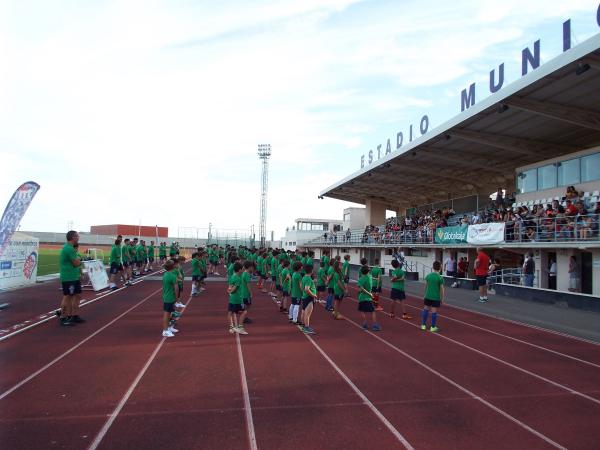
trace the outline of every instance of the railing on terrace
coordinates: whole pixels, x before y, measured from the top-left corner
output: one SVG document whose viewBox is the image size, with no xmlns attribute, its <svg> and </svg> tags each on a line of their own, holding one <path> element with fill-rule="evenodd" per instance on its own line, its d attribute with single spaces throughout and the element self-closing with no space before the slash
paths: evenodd
<svg viewBox="0 0 600 450">
<path fill-rule="evenodd" d="M 504 242 L 508 243 L 547 242 L 586 242 L 599 240 L 599 232 L 600 214 L 595 214 L 570 217 L 536 217 L 515 221 L 506 222 L 504 230 Z M 401 231 L 393 230 L 364 232 L 364 230 L 357 230 L 335 233 L 327 233 L 320 237 L 307 242 L 307 245 L 332 245 L 337 246 L 346 244 L 353 245 L 387 245 L 422 244 L 435 244 L 434 238 L 436 230 L 428 227 L 424 227 L 416 230 L 405 230 Z M 385 230 L 385 226 L 378 226 L 377 230 Z"/>
</svg>

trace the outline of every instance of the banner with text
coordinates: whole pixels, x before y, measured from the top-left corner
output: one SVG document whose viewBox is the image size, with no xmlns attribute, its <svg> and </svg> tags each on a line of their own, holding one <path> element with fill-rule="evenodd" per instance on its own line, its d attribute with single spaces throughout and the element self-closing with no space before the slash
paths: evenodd
<svg viewBox="0 0 600 450">
<path fill-rule="evenodd" d="M 92 286 L 95 292 L 107 288 L 109 281 L 107 273 L 104 265 L 101 260 L 91 260 L 87 261 L 83 261 L 84 271 L 87 275 Z"/>
<path fill-rule="evenodd" d="M 435 232 L 435 244 L 452 244 L 467 243 L 467 226 L 451 226 L 453 227 L 438 228 Z"/>
<path fill-rule="evenodd" d="M 468 226 L 467 241 L 469 244 L 482 245 L 490 245 L 502 243 L 504 242 L 505 223 L 487 223 Z"/>
<path fill-rule="evenodd" d="M 12 236 L 5 244 L 3 253 L 0 259 L 0 290 L 13 288 L 27 285 L 35 283 L 37 274 L 39 241 L 35 238 L 16 232 Z"/>
</svg>

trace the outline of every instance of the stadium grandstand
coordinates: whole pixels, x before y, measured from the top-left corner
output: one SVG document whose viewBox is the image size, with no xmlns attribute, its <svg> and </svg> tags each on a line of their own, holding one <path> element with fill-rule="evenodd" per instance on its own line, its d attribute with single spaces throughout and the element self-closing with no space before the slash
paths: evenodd
<svg viewBox="0 0 600 450">
<path fill-rule="evenodd" d="M 335 254 L 350 253 L 353 264 L 365 257 L 372 263 L 376 257 L 388 269 L 394 255 L 402 254 L 410 271 L 425 272 L 435 260 L 443 261 L 450 257 L 468 262 L 462 279 L 451 281 L 454 286 L 471 286 L 476 247 L 481 247 L 504 268 L 495 274 L 497 285 L 509 285 L 524 294 L 532 287 L 514 286 L 522 283 L 521 270 L 525 255 L 532 254 L 536 264 L 534 288 L 600 296 L 600 242 L 599 238 L 600 186 L 600 34 L 567 51 L 483 100 L 467 108 L 457 116 L 428 133 L 377 160 L 322 191 L 319 196 L 332 198 L 365 205 L 365 229 L 344 229 L 336 235 L 323 236 L 306 243 L 319 255 L 328 247 Z M 395 211 L 395 217 L 385 219 L 387 211 Z"/>
</svg>

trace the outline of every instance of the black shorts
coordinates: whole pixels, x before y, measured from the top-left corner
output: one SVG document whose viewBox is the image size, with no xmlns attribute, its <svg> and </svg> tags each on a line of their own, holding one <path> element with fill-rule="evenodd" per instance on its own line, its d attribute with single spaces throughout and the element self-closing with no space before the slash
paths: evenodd
<svg viewBox="0 0 600 450">
<path fill-rule="evenodd" d="M 197 275 L 192 275 L 192 281 L 199 281 L 201 280 L 201 276 Z"/>
<path fill-rule="evenodd" d="M 327 290 L 328 294 L 334 294 L 334 288 L 330 287 L 327 287 Z"/>
<path fill-rule="evenodd" d="M 83 293 L 82 292 L 81 284 L 80 280 L 76 280 L 78 281 L 72 281 L 62 282 L 62 285 L 63 295 L 68 296 L 70 296 Z"/>
<path fill-rule="evenodd" d="M 317 286 L 317 292 L 325 292 L 326 288 L 326 286 Z"/>
<path fill-rule="evenodd" d="M 359 301 L 358 306 L 358 310 L 362 312 L 374 312 L 375 310 L 374 305 L 372 301 Z"/>
<path fill-rule="evenodd" d="M 427 306 L 431 307 L 440 308 L 441 304 L 441 301 L 437 300 L 432 300 L 425 298 L 424 301 L 424 305 Z"/>
<path fill-rule="evenodd" d="M 262 274 L 260 275 L 261 279 L 266 280 L 268 279 L 268 276 L 264 274 Z"/>
<path fill-rule="evenodd" d="M 206 278 L 206 274 L 204 274 L 200 276 L 199 281 L 201 281 L 201 282 L 205 280 Z"/>
<path fill-rule="evenodd" d="M 390 298 L 393 300 L 397 300 L 401 301 L 406 299 L 405 291 L 393 288 L 392 287 Z"/>
<path fill-rule="evenodd" d="M 278 291 L 282 291 L 282 289 L 281 285 L 276 285 L 276 290 Z"/>
<path fill-rule="evenodd" d="M 344 283 L 348 284 L 349 282 L 349 276 L 345 276 L 344 279 Z"/>
<path fill-rule="evenodd" d="M 150 257 L 149 259 L 148 257 L 148 261 L 151 263 L 155 262 L 154 261 L 154 257 Z"/>
<path fill-rule="evenodd" d="M 299 298 L 291 297 L 291 304 L 294 305 L 300 305 L 301 302 Z"/>
<path fill-rule="evenodd" d="M 243 311 L 244 309 L 244 305 L 242 304 L 235 304 L 229 303 L 228 306 L 228 311 L 233 313 L 237 313 Z"/>
<path fill-rule="evenodd" d="M 308 308 L 308 306 L 312 304 L 314 300 L 312 297 L 302 298 L 302 309 L 304 310 Z"/>
<path fill-rule="evenodd" d="M 168 302 L 163 302 L 163 310 L 166 312 L 173 312 L 175 311 L 174 302 L 166 303 Z"/>
<path fill-rule="evenodd" d="M 122 264 L 113 262 L 110 266 L 110 274 L 116 274 L 121 271 L 123 270 L 123 268 Z"/>
<path fill-rule="evenodd" d="M 243 304 L 246 305 L 251 305 L 252 303 L 252 298 L 250 297 L 248 298 L 244 298 L 243 300 Z"/>
<path fill-rule="evenodd" d="M 487 276 L 482 276 L 478 275 L 476 276 L 477 282 L 477 284 L 479 287 L 484 286 L 487 284 Z"/>
<path fill-rule="evenodd" d="M 123 267 L 126 268 L 128 268 L 130 266 L 130 262 L 128 261 L 124 261 L 123 263 Z"/>
<path fill-rule="evenodd" d="M 159 258 L 160 261 L 162 261 L 166 259 L 166 255 L 160 255 Z"/>
<path fill-rule="evenodd" d="M 272 282 L 276 282 L 277 279 L 276 276 L 272 276 L 271 278 Z"/>
<path fill-rule="evenodd" d="M 334 295 L 334 299 L 337 300 L 341 301 L 342 299 L 343 301 L 344 296 L 343 294 L 339 295 L 335 294 L 337 295 Z"/>
<path fill-rule="evenodd" d="M 282 292 L 282 296 L 285 297 L 289 297 L 289 292 L 287 290 L 283 289 Z"/>
<path fill-rule="evenodd" d="M 372 291 L 370 292 L 375 293 L 381 293 L 381 287 L 372 287 Z"/>
</svg>

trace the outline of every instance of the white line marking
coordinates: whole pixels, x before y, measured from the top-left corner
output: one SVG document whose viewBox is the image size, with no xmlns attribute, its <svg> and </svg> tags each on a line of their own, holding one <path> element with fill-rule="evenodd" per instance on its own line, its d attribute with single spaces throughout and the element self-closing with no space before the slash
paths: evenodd
<svg viewBox="0 0 600 450">
<path fill-rule="evenodd" d="M 161 340 L 128 389 L 95 438 L 88 448 L 90 450 L 95 450 L 107 433 L 113 423 L 138 384 L 153 361 L 167 338 L 163 336 Z"/>
<path fill-rule="evenodd" d="M 149 367 L 156 357 L 158 353 L 167 339 L 166 337 L 162 337 L 155 349 L 132 383 L 111 414 L 88 448 L 88 450 L 95 450 L 101 442 L 116 419 Z M 182 312 L 182 316 L 191 300 L 191 295 L 188 299 Z"/>
<path fill-rule="evenodd" d="M 526 424 L 477 395 L 466 388 L 450 379 L 421 361 L 415 358 L 379 336 L 372 332 L 367 330 L 367 333 L 381 342 L 427 370 L 455 387 L 468 395 L 472 398 L 482 403 L 491 409 L 528 431 L 535 435 L 554 447 L 560 449 L 566 450 L 566 448 Z M 361 330 L 363 330 L 361 326 L 347 317 L 345 317 L 346 321 Z"/>
<path fill-rule="evenodd" d="M 0 395 L 0 400 L 1 400 L 52 366 L 98 334 L 110 326 L 124 316 L 156 294 L 161 291 L 162 288 L 156 290 L 152 293 L 105 325 L 94 332 L 80 342 L 69 349 L 38 370 L 34 372 L 26 378 L 1 394 Z"/>
<path fill-rule="evenodd" d="M 388 420 L 358 388 L 349 378 L 331 359 L 314 340 L 311 336 L 305 334 L 306 337 L 325 359 L 361 399 L 366 406 L 376 415 L 388 429 L 407 450 L 415 450 L 412 446 L 404 437 Z"/>
<path fill-rule="evenodd" d="M 57 310 L 53 310 L 46 314 L 52 314 L 52 315 L 30 325 L 19 329 L 11 333 L 4 336 L 0 337 L 0 342 L 4 340 L 14 336 L 22 332 L 55 318 L 54 312 Z M 107 292 L 97 296 L 96 298 L 85 301 L 85 300 L 80 303 L 80 307 L 88 305 L 108 296 L 123 290 L 127 287 L 123 286 L 115 290 Z M 160 270 L 144 276 L 132 283 L 132 285 L 138 284 L 140 282 L 146 277 L 152 275 L 156 273 L 160 273 L 164 271 L 164 269 Z M 20 324 L 16 324 L 12 327 L 22 325 Z"/>
<path fill-rule="evenodd" d="M 252 450 L 257 450 L 257 443 L 254 426 L 250 400 L 246 374 L 239 334 L 236 333 L 236 339 L 241 380 L 244 402 L 244 407 L 249 444 L 249 448 Z"/>
</svg>

